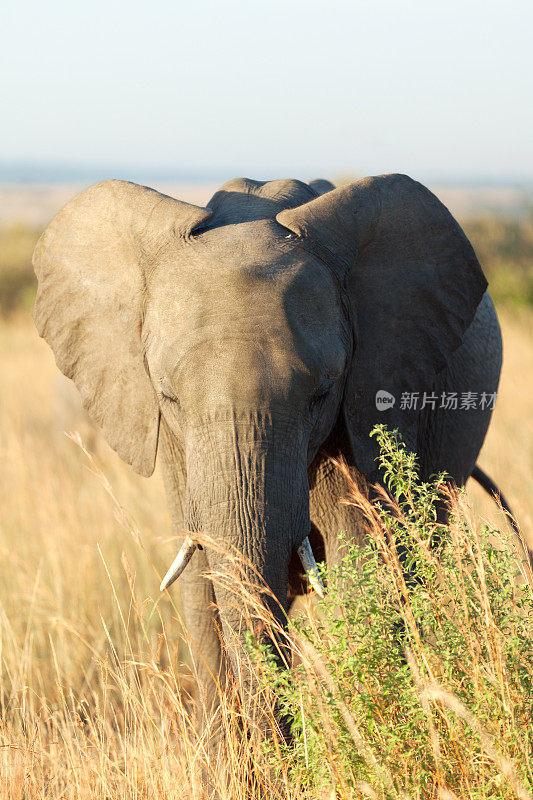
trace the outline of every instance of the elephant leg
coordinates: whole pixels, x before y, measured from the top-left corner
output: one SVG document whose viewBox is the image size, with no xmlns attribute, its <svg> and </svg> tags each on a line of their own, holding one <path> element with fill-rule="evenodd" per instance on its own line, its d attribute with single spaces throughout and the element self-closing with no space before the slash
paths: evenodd
<svg viewBox="0 0 533 800">
<path fill-rule="evenodd" d="M 312 523 L 311 542 L 314 550 L 320 555 L 320 547 L 316 540 L 318 534 L 323 542 L 322 552 L 329 567 L 340 564 L 343 552 L 343 537 L 362 543 L 366 534 L 360 511 L 352 505 L 341 502 L 350 495 L 351 487 L 344 474 L 326 456 L 322 456 L 314 466 L 310 486 L 310 514 Z M 353 480 L 362 492 L 366 490 L 364 478 L 355 470 L 351 470 Z"/>
<path fill-rule="evenodd" d="M 345 477 L 327 456 L 319 455 L 309 471 L 311 530 L 309 536 L 311 546 L 317 562 L 325 561 L 328 567 L 338 566 L 342 559 L 344 547 L 344 537 L 362 543 L 365 534 L 360 513 L 357 509 L 341 502 L 350 494 L 350 487 Z M 302 564 L 294 552 L 290 564 L 289 615 L 294 617 L 304 613 L 311 613 L 316 601 L 316 594 L 308 591 L 307 580 L 303 574 Z M 305 638 L 298 638 L 298 649 L 305 653 L 309 648 Z M 354 469 L 353 476 L 359 487 L 364 489 L 364 482 Z M 294 652 L 293 663 L 298 664 L 301 658 Z"/>
</svg>

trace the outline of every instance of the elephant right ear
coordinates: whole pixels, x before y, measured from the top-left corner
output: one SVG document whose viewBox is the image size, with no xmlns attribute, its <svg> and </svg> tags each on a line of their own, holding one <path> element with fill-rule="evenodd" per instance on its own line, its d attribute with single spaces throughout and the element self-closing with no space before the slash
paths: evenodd
<svg viewBox="0 0 533 800">
<path fill-rule="evenodd" d="M 353 319 L 354 353 L 346 378 L 343 413 L 356 467 L 366 475 L 374 472 L 379 451 L 376 440 L 369 437 L 375 424 L 384 423 L 391 429 L 397 429 L 410 450 L 416 450 L 421 401 L 431 397 L 436 375 L 445 368 L 452 354 L 460 345 L 487 287 L 487 282 L 471 245 L 453 216 L 428 189 L 405 175 L 385 175 L 360 180 L 326 193 L 299 207 L 282 211 L 275 217 L 280 224 L 297 234 L 301 246 L 326 263 L 341 281 Z"/>
<path fill-rule="evenodd" d="M 187 236 L 210 216 L 210 211 L 168 197 L 148 188 L 127 182 L 110 180 L 97 184 L 77 196 L 60 211 L 45 230 L 35 248 L 33 262 L 38 281 L 34 318 L 39 333 L 52 348 L 58 367 L 78 388 L 85 408 L 114 450 L 141 475 L 151 476 L 155 465 L 159 424 L 159 408 L 156 395 L 145 366 L 142 339 L 143 304 L 145 297 L 145 275 L 160 251 L 174 239 Z"/>
</svg>

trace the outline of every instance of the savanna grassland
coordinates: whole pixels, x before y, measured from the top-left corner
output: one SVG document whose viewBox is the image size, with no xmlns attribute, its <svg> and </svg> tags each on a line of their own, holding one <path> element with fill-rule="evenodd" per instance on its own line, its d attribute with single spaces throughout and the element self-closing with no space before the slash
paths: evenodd
<svg viewBox="0 0 533 800">
<path fill-rule="evenodd" d="M 77 426 L 91 453 L 63 433 L 64 421 L 52 353 L 36 334 L 29 314 L 34 288 L 29 258 L 37 233 L 23 224 L 0 228 L 0 799 L 19 800 L 101 800 L 204 797 L 200 775 L 205 763 L 205 747 L 191 734 L 188 711 L 191 682 L 179 612 L 179 587 L 162 596 L 157 587 L 174 551 L 160 473 L 147 480 L 137 477 L 79 417 Z M 330 576 L 332 600 L 318 622 L 303 622 L 309 632 L 294 633 L 303 666 L 291 686 L 280 685 L 257 654 L 265 685 L 264 704 L 276 693 L 297 719 L 293 752 L 248 743 L 235 705 L 222 711 L 230 745 L 230 788 L 219 788 L 223 798 L 260 797 L 261 775 L 276 774 L 270 793 L 281 798 L 490 798 L 532 797 L 533 778 L 528 762 L 533 743 L 532 696 L 527 676 L 532 662 L 526 635 L 533 632 L 529 589 L 515 589 L 528 575 L 517 561 L 497 553 L 514 545 L 504 516 L 478 487 L 470 485 L 453 528 L 452 543 L 463 559 L 444 556 L 441 574 L 428 556 L 427 539 L 432 526 L 423 497 L 413 490 L 411 511 L 402 509 L 414 550 L 428 568 L 428 593 L 402 585 L 393 537 L 402 535 L 386 518 L 369 516 L 379 557 L 373 575 L 365 574 L 346 603 L 335 593 L 336 575 Z M 494 285 L 504 338 L 504 370 L 493 423 L 478 462 L 503 489 L 530 544 L 533 538 L 533 217 L 518 220 L 474 218 L 464 224 Z M 408 463 L 394 462 L 405 484 L 416 486 Z M 382 635 L 400 621 L 406 638 Z M 337 628 L 331 608 L 340 609 L 345 628 Z M 379 631 L 361 621 L 379 617 Z M 483 522 L 497 530 L 484 535 Z"/>
</svg>

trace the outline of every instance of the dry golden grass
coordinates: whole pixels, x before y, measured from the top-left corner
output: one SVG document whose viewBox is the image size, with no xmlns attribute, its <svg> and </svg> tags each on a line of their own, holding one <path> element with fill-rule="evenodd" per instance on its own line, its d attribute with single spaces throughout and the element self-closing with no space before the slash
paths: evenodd
<svg viewBox="0 0 533 800">
<path fill-rule="evenodd" d="M 533 546 L 533 314 L 528 309 L 503 312 L 499 314 L 502 327 L 504 348 L 504 362 L 496 407 L 485 443 L 478 460 L 481 467 L 491 475 L 507 498 L 529 544 Z M 468 488 L 480 512 L 495 525 L 502 525 L 502 520 L 492 502 L 476 483 L 470 481 Z"/>
<path fill-rule="evenodd" d="M 163 769 L 172 737 L 166 729 L 172 717 L 159 715 L 159 728 L 154 728 L 153 713 L 166 701 L 160 670 L 178 665 L 183 655 L 178 637 L 167 644 L 160 639 L 165 624 L 170 631 L 179 629 L 175 610 L 158 592 L 158 579 L 149 562 L 166 565 L 170 556 L 169 523 L 160 476 L 145 481 L 137 477 L 101 442 L 98 459 L 122 503 L 140 525 L 144 551 L 136 544 L 137 532 L 129 533 L 116 517 L 116 508 L 97 478 L 88 471 L 88 461 L 80 449 L 55 428 L 52 396 L 56 369 L 47 347 L 36 335 L 29 321 L 21 318 L 0 329 L 2 362 L 0 422 L 0 447 L 2 463 L 0 541 L 0 706 L 2 717 L 0 760 L 0 797 L 11 798 L 120 796 L 125 784 L 149 786 L 153 774 L 153 792 L 181 766 Z M 134 613 L 128 581 L 122 562 L 129 564 L 143 624 Z M 146 669 L 124 668 L 125 659 L 147 661 Z M 120 735 L 129 720 L 136 720 L 130 738 Z"/>
<path fill-rule="evenodd" d="M 138 478 L 101 442 L 93 465 L 103 470 L 115 499 L 107 492 L 104 479 L 90 471 L 88 459 L 75 443 L 55 430 L 51 398 L 56 371 L 50 351 L 38 338 L 28 318 L 18 317 L 0 325 L 0 461 L 2 468 L 0 503 L 0 798 L 13 800 L 114 798 L 202 798 L 199 774 L 204 756 L 201 743 L 193 741 L 184 707 L 188 686 L 186 647 L 180 635 L 179 607 L 158 592 L 159 572 L 164 572 L 172 552 L 169 522 L 160 475 L 147 480 Z M 505 364 L 497 412 L 479 463 L 505 491 L 529 541 L 533 543 L 533 422 L 531 414 L 533 387 L 533 314 L 504 315 Z M 224 796 L 244 798 L 245 752 L 235 739 L 232 761 L 235 781 Z M 476 486 L 471 489 L 478 512 L 504 527 L 502 516 Z M 283 785 L 279 797 L 303 798 L 299 785 Z M 227 706 L 227 726 L 236 728 Z M 323 797 L 334 797 L 329 788 Z"/>
</svg>

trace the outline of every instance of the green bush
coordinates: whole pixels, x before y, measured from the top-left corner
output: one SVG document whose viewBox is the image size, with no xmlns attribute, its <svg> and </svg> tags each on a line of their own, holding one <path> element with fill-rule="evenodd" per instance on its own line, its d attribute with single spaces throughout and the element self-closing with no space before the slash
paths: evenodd
<svg viewBox="0 0 533 800">
<path fill-rule="evenodd" d="M 354 489 L 350 501 L 359 507 L 367 522 L 370 534 L 368 543 L 360 547 L 347 539 L 341 566 L 321 569 L 328 588 L 325 599 L 318 602 L 317 618 L 301 617 L 290 624 L 289 634 L 299 655 L 299 665 L 280 674 L 262 648 L 263 674 L 293 722 L 294 743 L 284 750 L 295 782 L 306 787 L 309 798 L 323 796 L 324 787 L 333 784 L 340 798 L 525 798 L 533 788 L 531 750 L 533 739 L 533 595 L 526 570 L 511 541 L 499 531 L 476 527 L 468 517 L 463 494 L 455 498 L 442 475 L 427 484 L 418 480 L 415 460 L 396 437 L 381 426 L 374 430 L 381 447 L 381 458 L 392 500 L 383 492 L 381 502 L 373 506 Z M 435 502 L 438 498 L 451 505 L 450 525 L 444 527 L 436 522 Z M 419 580 L 404 579 L 405 565 Z"/>
</svg>

